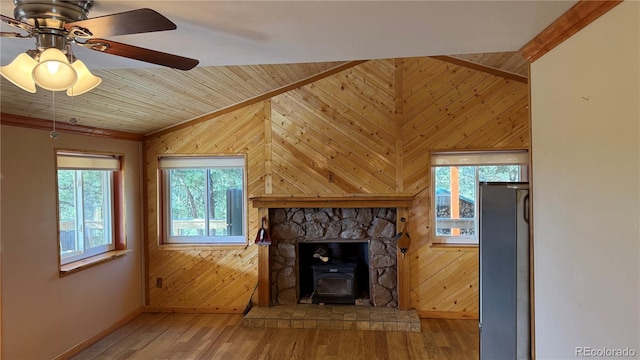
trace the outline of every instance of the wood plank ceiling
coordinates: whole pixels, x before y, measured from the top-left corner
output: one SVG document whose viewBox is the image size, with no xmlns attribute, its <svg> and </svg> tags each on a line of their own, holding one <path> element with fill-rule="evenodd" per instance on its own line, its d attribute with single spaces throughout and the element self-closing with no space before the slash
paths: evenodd
<svg viewBox="0 0 640 360">
<path fill-rule="evenodd" d="M 23 91 L 3 78 L 1 82 L 1 109 L 3 113 L 50 120 L 54 119 L 54 103 L 56 121 L 68 122 L 71 117 L 78 119 L 78 124 L 98 128 L 123 131 L 138 134 L 149 134 L 201 116 L 220 110 L 321 73 L 343 64 L 343 62 L 201 67 L 186 72 L 165 68 L 98 70 L 92 72 L 103 79 L 102 84 L 91 92 L 72 98 L 62 93 L 56 94 L 40 89 L 34 94 Z M 524 76 L 528 74 L 528 64 L 518 52 L 460 55 L 454 56 L 460 59 Z"/>
</svg>

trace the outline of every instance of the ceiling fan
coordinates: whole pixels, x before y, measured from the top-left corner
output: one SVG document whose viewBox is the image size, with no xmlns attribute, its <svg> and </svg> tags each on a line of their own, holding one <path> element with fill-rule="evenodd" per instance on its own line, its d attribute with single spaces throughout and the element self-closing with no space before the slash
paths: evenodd
<svg viewBox="0 0 640 360">
<path fill-rule="evenodd" d="M 108 40 L 103 37 L 173 30 L 177 28 L 175 24 L 165 17 L 153 10 L 145 8 L 92 18 L 88 18 L 88 13 L 93 5 L 93 0 L 64 1 L 56 0 L 15 0 L 14 18 L 0 14 L 0 21 L 27 32 L 27 34 L 16 32 L 0 32 L 0 37 L 15 38 L 36 38 L 36 48 L 21 54 L 9 65 L 0 67 L 0 74 L 26 91 L 36 92 L 35 84 L 48 90 L 57 91 L 67 90 L 67 95 L 74 96 L 89 91 L 99 84 L 101 80 L 90 73 L 84 64 L 73 55 L 72 44 L 96 51 L 151 63 L 181 70 L 190 70 L 198 64 L 198 60 Z"/>
</svg>

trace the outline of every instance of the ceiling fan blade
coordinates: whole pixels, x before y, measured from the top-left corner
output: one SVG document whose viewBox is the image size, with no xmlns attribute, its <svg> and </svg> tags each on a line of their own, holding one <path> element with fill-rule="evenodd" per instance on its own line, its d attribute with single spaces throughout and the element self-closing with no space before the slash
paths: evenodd
<svg viewBox="0 0 640 360">
<path fill-rule="evenodd" d="M 0 37 L 9 38 L 27 38 L 31 37 L 29 35 L 25 35 L 15 32 L 0 32 Z"/>
<path fill-rule="evenodd" d="M 103 39 L 89 39 L 82 45 L 96 51 L 124 57 L 182 70 L 190 70 L 199 64 L 198 60 L 144 48 Z"/>
<path fill-rule="evenodd" d="M 165 17 L 152 9 L 144 8 L 125 12 L 107 15 L 69 23 L 64 25 L 66 30 L 73 33 L 73 29 L 88 29 L 92 37 L 104 37 L 170 30 L 174 30 L 177 28 L 175 24 Z"/>
<path fill-rule="evenodd" d="M 4 15 L 0 14 L 0 21 L 1 21 L 11 26 L 19 28 L 28 32 L 31 34 L 31 33 L 34 28 L 33 26 L 27 23 L 8 17 Z M 10 36 L 13 37 L 30 37 L 30 35 L 28 36 L 23 36 L 17 33 L 6 33 L 9 34 L 17 34 L 20 36 Z"/>
</svg>

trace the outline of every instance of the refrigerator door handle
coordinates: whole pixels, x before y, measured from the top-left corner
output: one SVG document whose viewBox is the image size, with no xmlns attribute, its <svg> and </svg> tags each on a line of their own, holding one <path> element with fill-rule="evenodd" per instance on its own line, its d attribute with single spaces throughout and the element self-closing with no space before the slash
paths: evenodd
<svg viewBox="0 0 640 360">
<path fill-rule="evenodd" d="M 530 224 L 530 217 L 529 194 L 528 194 L 526 195 L 525 195 L 523 203 L 523 209 L 524 219 L 527 224 Z"/>
</svg>

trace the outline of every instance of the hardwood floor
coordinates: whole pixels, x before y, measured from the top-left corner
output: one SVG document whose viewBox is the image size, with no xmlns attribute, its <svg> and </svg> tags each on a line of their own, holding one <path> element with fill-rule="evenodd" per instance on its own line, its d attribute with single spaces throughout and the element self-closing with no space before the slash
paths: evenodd
<svg viewBox="0 0 640 360">
<path fill-rule="evenodd" d="M 422 332 L 398 332 L 347 330 L 247 328 L 241 326 L 243 318 L 240 314 L 187 314 L 145 313 L 115 331 L 78 354 L 72 359 L 181 359 L 272 359 L 277 360 L 338 359 L 342 360 L 361 359 L 414 359 L 418 360 L 437 359 L 478 359 L 478 331 L 477 320 L 421 319 Z"/>
</svg>

